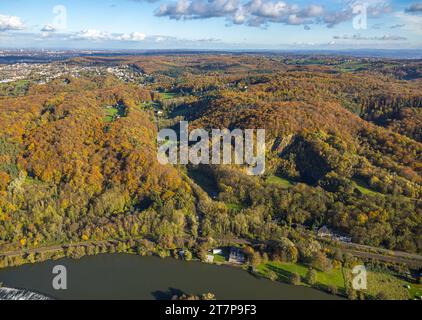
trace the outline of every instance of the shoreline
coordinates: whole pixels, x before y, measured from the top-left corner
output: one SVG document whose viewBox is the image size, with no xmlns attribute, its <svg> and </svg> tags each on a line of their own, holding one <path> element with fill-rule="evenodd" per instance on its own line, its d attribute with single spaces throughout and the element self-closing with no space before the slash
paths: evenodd
<svg viewBox="0 0 422 320">
<path fill-rule="evenodd" d="M 169 257 L 161 259 L 158 255 L 141 256 L 133 254 L 102 254 L 95 256 L 84 256 L 80 265 L 78 260 L 67 258 L 60 259 L 59 263 L 67 267 L 74 276 L 73 288 L 69 293 L 52 290 L 48 283 L 30 280 L 33 275 L 39 273 L 42 278 L 49 277 L 54 264 L 53 260 L 43 261 L 44 266 L 34 267 L 29 264 L 23 265 L 21 269 L 10 268 L 5 274 L 9 280 L 3 279 L 8 287 L 30 287 L 37 291 L 43 292 L 58 299 L 65 299 L 69 298 L 68 294 L 72 295 L 81 290 L 86 283 L 77 281 L 86 276 L 92 280 L 86 284 L 94 288 L 106 278 L 112 276 L 114 280 L 113 293 L 108 293 L 107 299 L 120 299 L 133 291 L 133 283 L 125 284 L 128 280 L 127 274 L 133 270 L 137 270 L 129 277 L 135 281 L 141 282 L 140 290 L 144 290 L 144 284 L 149 286 L 150 292 L 164 292 L 163 288 L 174 288 L 186 294 L 201 294 L 205 292 L 215 293 L 217 300 L 235 299 L 237 288 L 234 292 L 232 287 L 239 287 L 239 296 L 246 295 L 245 299 L 257 300 L 266 299 L 274 300 L 345 299 L 340 296 L 333 296 L 321 290 L 307 286 L 297 286 L 281 281 L 272 281 L 260 275 L 249 272 L 242 266 L 235 266 L 227 264 L 204 263 L 197 259 L 189 261 Z M 158 280 L 150 280 L 151 265 L 154 265 L 152 271 L 163 276 L 154 277 Z M 93 266 L 98 265 L 98 272 L 89 276 Z M 225 284 L 233 280 L 233 286 L 226 291 Z M 255 290 L 250 287 L 259 289 L 260 294 L 255 298 Z M 98 299 L 91 291 L 91 296 L 86 299 Z M 116 266 L 122 271 L 115 275 Z M 228 278 L 222 283 L 218 279 Z M 151 300 L 141 294 L 142 299 Z M 163 287 L 163 277 L 167 279 Z M 179 282 L 186 276 L 186 281 Z M 199 279 L 192 280 L 192 276 Z M 169 296 L 164 300 L 171 300 Z M 163 300 L 162 296 L 156 300 Z M 211 281 L 216 278 L 217 282 Z M 130 268 L 126 273 L 126 268 Z M 279 290 L 279 294 L 274 294 Z M 57 297 L 53 294 L 57 292 Z M 2 275 L 0 271 L 0 280 Z"/>
</svg>

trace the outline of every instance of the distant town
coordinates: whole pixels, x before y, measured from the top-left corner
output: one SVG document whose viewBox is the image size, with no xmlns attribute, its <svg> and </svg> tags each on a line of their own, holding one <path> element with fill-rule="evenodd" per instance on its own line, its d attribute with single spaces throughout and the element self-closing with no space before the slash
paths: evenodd
<svg viewBox="0 0 422 320">
<path fill-rule="evenodd" d="M 108 74 L 112 74 L 122 81 L 127 82 L 143 81 L 145 75 L 138 69 L 133 67 L 127 66 L 87 66 L 70 63 L 65 63 L 57 62 L 48 64 L 42 63 L 22 63 L 6 64 L 0 65 L 0 83 L 8 83 L 22 80 L 31 81 L 38 84 L 44 84 L 61 77 L 68 76 L 78 78 L 84 75 L 89 75 L 104 76 Z"/>
</svg>

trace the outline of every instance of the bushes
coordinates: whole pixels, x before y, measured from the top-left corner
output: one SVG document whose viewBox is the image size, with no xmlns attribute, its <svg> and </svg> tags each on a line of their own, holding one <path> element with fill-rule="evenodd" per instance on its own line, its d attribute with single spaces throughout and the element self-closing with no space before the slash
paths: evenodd
<svg viewBox="0 0 422 320">
<path fill-rule="evenodd" d="M 193 257 L 191 252 L 188 250 L 184 250 L 184 258 L 187 262 L 188 261 L 192 260 Z"/>
<path fill-rule="evenodd" d="M 338 294 L 338 290 L 337 286 L 333 285 L 329 285 L 327 288 L 327 291 L 333 295 L 337 295 Z"/>
<path fill-rule="evenodd" d="M 284 238 L 284 237 L 277 241 L 274 241 L 272 245 L 271 244 L 272 256 L 272 260 L 277 261 L 294 263 L 297 261 L 298 257 L 298 251 L 296 247 L 292 241 L 287 238 Z"/>
<path fill-rule="evenodd" d="M 328 259 L 326 255 L 322 252 L 318 252 L 314 254 L 314 255 L 311 263 L 312 267 L 324 272 L 327 272 L 332 270 L 332 264 L 330 259 Z"/>
<path fill-rule="evenodd" d="M 277 273 L 271 270 L 269 270 L 268 272 L 267 270 L 267 275 L 270 280 L 275 281 L 279 278 L 278 277 Z"/>
<path fill-rule="evenodd" d="M 299 274 L 297 273 L 293 273 L 290 275 L 290 279 L 289 279 L 291 284 L 296 285 L 300 285 L 301 281 L 301 278 Z"/>
<path fill-rule="evenodd" d="M 68 247 L 65 252 L 66 257 L 68 257 L 72 259 L 79 259 L 85 255 L 86 255 L 86 251 L 85 247 L 81 246 L 77 247 Z"/>
<path fill-rule="evenodd" d="M 314 285 L 317 281 L 317 273 L 314 269 L 310 268 L 307 273 L 305 277 L 305 282 L 309 284 L 310 285 Z"/>
</svg>

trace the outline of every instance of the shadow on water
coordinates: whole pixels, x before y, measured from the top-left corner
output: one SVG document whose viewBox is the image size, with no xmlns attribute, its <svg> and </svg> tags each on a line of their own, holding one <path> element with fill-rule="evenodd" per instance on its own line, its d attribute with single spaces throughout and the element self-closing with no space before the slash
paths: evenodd
<svg viewBox="0 0 422 320">
<path fill-rule="evenodd" d="M 249 275 L 258 280 L 260 280 L 264 278 L 252 270 L 248 270 Z"/>
<path fill-rule="evenodd" d="M 156 300 L 174 300 L 174 299 L 183 295 L 186 294 L 186 293 L 179 289 L 173 288 L 168 288 L 168 290 L 166 291 L 162 291 L 158 290 L 151 293 Z"/>
</svg>

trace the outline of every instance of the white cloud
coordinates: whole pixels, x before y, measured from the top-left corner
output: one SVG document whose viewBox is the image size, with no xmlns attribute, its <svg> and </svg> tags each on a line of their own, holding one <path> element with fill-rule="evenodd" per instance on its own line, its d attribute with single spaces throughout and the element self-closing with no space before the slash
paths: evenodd
<svg viewBox="0 0 422 320">
<path fill-rule="evenodd" d="M 391 35 L 387 34 L 388 35 L 370 37 L 362 36 L 358 34 L 353 34 L 355 35 L 350 35 L 334 36 L 333 38 L 336 40 L 345 40 L 366 41 L 370 41 L 368 40 L 377 41 L 400 41 L 407 40 L 407 38 L 405 37 L 395 35 Z"/>
<path fill-rule="evenodd" d="M 109 33 L 102 31 L 94 29 L 85 29 L 73 35 L 72 38 L 80 40 L 95 40 L 93 41 L 102 40 L 110 40 L 111 35 Z"/>
<path fill-rule="evenodd" d="M 9 16 L 0 14 L 0 31 L 16 30 L 20 30 L 24 29 L 24 24 L 19 17 L 15 16 Z"/>
<path fill-rule="evenodd" d="M 177 2 L 173 2 L 161 5 L 155 12 L 155 16 L 167 16 L 171 19 L 179 20 L 182 19 L 200 19 L 216 17 L 222 17 L 235 14 L 239 7 L 239 0 L 179 0 Z"/>
<path fill-rule="evenodd" d="M 330 10 L 318 4 L 312 4 L 301 6 L 280 0 L 178 0 L 161 5 L 155 12 L 156 16 L 179 20 L 204 19 L 222 17 L 234 24 L 246 24 L 250 26 L 264 26 L 270 23 L 280 23 L 290 25 L 324 24 L 328 27 L 332 27 L 340 23 L 352 20 L 354 16 L 353 9 L 355 2 L 346 1 L 345 7 L 335 10 Z M 368 4 L 368 17 L 372 18 L 376 18 L 392 12 L 392 7 L 382 0 L 367 0 Z"/>
<path fill-rule="evenodd" d="M 415 34 L 422 35 L 422 16 L 420 15 L 416 15 L 410 14 L 403 12 L 399 12 L 394 15 L 404 24 L 403 29 L 407 30 Z"/>
<path fill-rule="evenodd" d="M 237 9 L 233 17 L 232 22 L 235 24 L 244 24 L 247 19 L 247 14 L 248 14 L 246 10 L 242 7 L 241 7 Z"/>
<path fill-rule="evenodd" d="M 124 33 L 111 33 L 94 29 L 86 29 L 71 35 L 71 38 L 77 40 L 103 41 L 142 41 L 145 39 L 146 35 L 140 32 Z"/>
<path fill-rule="evenodd" d="M 292 13 L 296 13 L 297 9 L 289 6 L 283 1 L 274 2 L 259 0 L 252 0 L 246 7 L 250 14 L 258 16 L 265 18 L 278 18 L 282 16 L 286 16 L 288 14 Z"/>
<path fill-rule="evenodd" d="M 41 30 L 43 32 L 55 32 L 58 30 L 51 24 L 47 24 L 49 25 L 45 25 Z"/>
<path fill-rule="evenodd" d="M 127 33 L 120 35 L 115 36 L 116 41 L 117 40 L 128 41 L 143 41 L 146 37 L 147 36 L 143 33 L 139 32 L 134 32 L 130 33 Z"/>
<path fill-rule="evenodd" d="M 410 6 L 410 7 L 406 9 L 406 12 L 413 13 L 422 13 L 422 3 L 415 3 Z"/>
<path fill-rule="evenodd" d="M 321 16 L 324 12 L 324 8 L 322 6 L 318 5 L 310 5 L 305 11 L 306 15 L 310 17 L 316 17 Z"/>
</svg>

